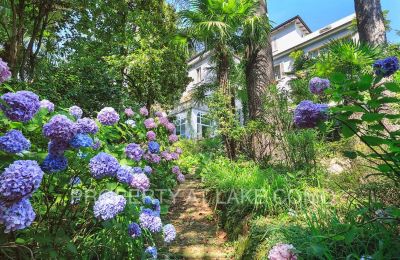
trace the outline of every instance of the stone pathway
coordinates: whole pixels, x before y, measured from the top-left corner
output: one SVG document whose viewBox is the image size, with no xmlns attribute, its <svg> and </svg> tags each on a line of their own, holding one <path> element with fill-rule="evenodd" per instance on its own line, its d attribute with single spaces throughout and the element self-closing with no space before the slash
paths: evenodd
<svg viewBox="0 0 400 260">
<path fill-rule="evenodd" d="M 170 222 L 175 226 L 177 233 L 177 239 L 171 244 L 170 251 L 175 259 L 232 259 L 232 248 L 227 245 L 227 237 L 226 233 L 219 229 L 212 210 L 205 199 L 205 194 L 200 179 L 193 175 L 186 175 L 186 181 L 178 187 L 175 193 L 175 199 L 170 208 L 168 216 Z"/>
</svg>

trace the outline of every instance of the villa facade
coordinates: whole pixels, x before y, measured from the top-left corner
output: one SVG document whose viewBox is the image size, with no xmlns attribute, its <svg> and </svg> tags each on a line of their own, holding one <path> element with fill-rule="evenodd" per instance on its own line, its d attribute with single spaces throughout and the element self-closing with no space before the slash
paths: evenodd
<svg viewBox="0 0 400 260">
<path fill-rule="evenodd" d="M 275 79 L 276 79 L 278 88 L 290 91 L 288 82 L 293 76 L 289 75 L 292 70 L 293 60 L 289 56 L 293 51 L 302 50 L 306 54 L 313 56 L 317 56 L 330 41 L 335 40 L 349 38 L 358 41 L 358 34 L 352 30 L 352 22 L 355 18 L 355 14 L 352 14 L 313 32 L 310 29 L 300 16 L 296 16 L 273 28 L 271 32 L 271 40 L 273 55 Z M 202 138 L 212 134 L 213 130 L 213 123 L 208 120 L 205 116 L 208 111 L 208 107 L 204 104 L 196 102 L 191 98 L 192 94 L 196 87 L 202 84 L 211 82 L 215 80 L 215 74 L 211 69 L 213 66 L 210 52 L 206 52 L 193 57 L 188 61 L 189 71 L 189 77 L 193 79 L 188 85 L 181 98 L 179 105 L 172 110 L 169 115 L 176 118 L 176 134 L 188 138 Z M 238 113 L 241 118 L 242 105 L 238 99 L 236 103 Z M 234 57 L 236 62 L 240 61 L 238 57 Z M 207 95 L 212 93 L 205 93 Z"/>
</svg>

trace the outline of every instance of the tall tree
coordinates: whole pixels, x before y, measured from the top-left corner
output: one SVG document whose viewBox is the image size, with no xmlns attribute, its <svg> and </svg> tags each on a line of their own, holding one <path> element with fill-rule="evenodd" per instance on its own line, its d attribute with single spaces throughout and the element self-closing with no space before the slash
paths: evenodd
<svg viewBox="0 0 400 260">
<path fill-rule="evenodd" d="M 357 22 L 358 31 L 361 42 L 367 43 L 372 45 L 377 46 L 381 44 L 385 44 L 387 40 L 386 35 L 384 14 L 382 11 L 381 4 L 380 0 L 354 0 Z"/>
<path fill-rule="evenodd" d="M 247 22 L 245 37 L 246 43 L 245 59 L 246 67 L 245 73 L 247 85 L 249 112 L 249 119 L 252 120 L 259 121 L 263 120 L 263 104 L 266 97 L 268 86 L 274 83 L 273 60 L 271 42 L 269 34 L 269 22 L 267 16 L 267 6 L 265 0 L 258 0 L 257 14 L 256 19 Z M 263 158 L 265 138 L 261 133 L 254 133 L 251 138 L 251 149 L 252 157 L 256 160 Z"/>
</svg>

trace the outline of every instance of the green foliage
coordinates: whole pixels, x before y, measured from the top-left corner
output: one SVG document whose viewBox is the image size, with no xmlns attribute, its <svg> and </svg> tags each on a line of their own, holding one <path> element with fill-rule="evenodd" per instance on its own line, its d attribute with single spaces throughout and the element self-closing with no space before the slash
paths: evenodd
<svg viewBox="0 0 400 260">
<path fill-rule="evenodd" d="M 314 169 L 316 165 L 316 159 L 317 157 L 315 144 L 317 141 L 317 134 L 315 130 L 309 129 L 304 130 L 287 132 L 284 137 L 287 143 L 286 150 L 286 159 L 289 165 L 295 170 L 304 170 L 308 172 Z"/>
</svg>

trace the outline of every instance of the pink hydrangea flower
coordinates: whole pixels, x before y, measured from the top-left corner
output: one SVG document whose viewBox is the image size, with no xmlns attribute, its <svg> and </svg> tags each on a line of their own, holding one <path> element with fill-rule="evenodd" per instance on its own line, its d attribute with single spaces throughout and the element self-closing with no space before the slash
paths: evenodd
<svg viewBox="0 0 400 260">
<path fill-rule="evenodd" d="M 286 244 L 278 243 L 269 251 L 268 259 L 271 260 L 297 260 L 297 257 L 294 251 L 296 251 L 295 250 L 294 246 L 290 244 Z"/>
</svg>

